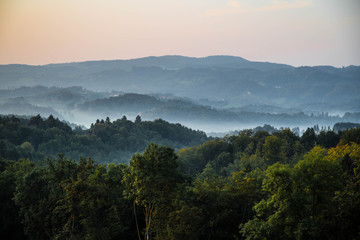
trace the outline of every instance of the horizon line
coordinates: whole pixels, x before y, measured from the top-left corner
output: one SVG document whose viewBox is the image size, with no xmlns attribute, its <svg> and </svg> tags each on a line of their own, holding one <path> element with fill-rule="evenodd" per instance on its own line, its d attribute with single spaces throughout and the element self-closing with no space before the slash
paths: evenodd
<svg viewBox="0 0 360 240">
<path fill-rule="evenodd" d="M 214 57 L 231 57 L 241 59 L 247 62 L 256 63 L 270 63 L 274 64 L 285 65 L 296 68 L 299 67 L 325 67 L 344 68 L 353 66 L 358 67 L 360 66 L 360 65 L 351 64 L 349 65 L 344 65 L 340 67 L 332 65 L 327 64 L 315 65 L 301 65 L 295 66 L 290 64 L 268 61 L 263 61 L 249 60 L 240 56 L 232 55 L 221 54 L 202 56 L 204 57 L 198 57 L 188 56 L 177 54 L 170 54 L 166 55 L 152 55 L 141 57 L 117 59 L 98 59 L 78 61 L 51 62 L 50 63 L 42 64 L 36 64 L 18 63 L 14 63 L 0 64 L 0 66 L 6 66 L 17 65 L 37 67 L 53 65 L 70 64 L 84 63 L 97 62 L 123 61 L 130 61 L 143 59 L 150 58 L 176 57 L 179 57 L 193 59 L 202 59 Z"/>
</svg>

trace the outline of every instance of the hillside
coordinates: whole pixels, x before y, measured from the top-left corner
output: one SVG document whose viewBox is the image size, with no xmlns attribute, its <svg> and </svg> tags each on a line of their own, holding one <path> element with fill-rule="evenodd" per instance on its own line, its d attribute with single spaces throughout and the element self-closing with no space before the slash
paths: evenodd
<svg viewBox="0 0 360 240">
<path fill-rule="evenodd" d="M 300 111 L 282 109 L 282 113 L 278 108 L 275 113 L 271 113 L 271 109 L 267 108 L 261 111 L 256 107 L 251 107 L 236 109 L 222 109 L 200 105 L 188 99 L 160 96 L 152 96 L 140 94 L 122 94 L 118 96 L 89 101 L 78 105 L 74 113 L 81 118 L 83 116 L 93 116 L 93 118 L 97 116 L 108 116 L 112 118 L 118 118 L 124 115 L 133 118 L 139 114 L 144 119 L 148 120 L 156 118 L 161 118 L 171 122 L 179 122 L 193 128 L 203 129 L 205 131 L 222 131 L 227 128 L 232 129 L 252 128 L 264 124 L 270 124 L 279 127 L 289 126 L 293 127 L 300 126 L 313 126 L 317 124 L 328 126 L 333 126 L 336 122 L 343 121 L 348 121 L 359 122 L 360 120 L 357 114 L 353 114 L 349 113 L 343 117 L 339 116 L 331 116 L 326 113 L 316 114 L 306 114 Z"/>
<path fill-rule="evenodd" d="M 141 121 L 133 122 L 126 119 L 125 117 L 112 122 L 108 119 L 104 120 L 98 120 L 87 130 L 82 130 L 79 128 L 72 130 L 67 124 L 62 122 L 50 115 L 47 119 L 43 119 L 38 115 L 29 119 L 10 116 L 0 116 L 0 158 L 15 160 L 22 158 L 28 158 L 33 161 L 38 162 L 44 160 L 46 156 L 54 157 L 61 153 L 74 159 L 79 159 L 79 157 L 91 157 L 98 162 L 105 163 L 116 162 L 128 162 L 133 154 L 137 152 L 142 152 L 148 144 L 152 142 L 162 145 L 170 146 L 176 149 L 198 145 L 208 140 L 204 132 L 195 131 L 178 124 L 172 124 L 160 119 L 152 121 Z"/>
<path fill-rule="evenodd" d="M 337 115 L 332 115 L 322 112 L 312 112 L 304 113 L 301 109 L 276 107 L 269 105 L 248 105 L 236 108 L 224 108 L 220 106 L 227 102 L 216 102 L 177 97 L 170 94 L 160 94 L 152 95 L 116 92 L 95 92 L 79 87 L 62 88 L 37 86 L 35 87 L 24 87 L 7 90 L 0 90 L 0 114 L 11 114 L 33 116 L 39 114 L 43 116 L 51 115 L 70 122 L 89 127 L 94 119 L 110 117 L 112 119 L 117 119 L 125 116 L 132 120 L 139 114 L 143 120 L 151 120 L 160 118 L 175 123 L 180 123 L 186 126 L 208 132 L 226 132 L 230 130 L 236 130 L 255 127 L 259 125 L 269 124 L 279 127 L 300 127 L 304 128 L 318 124 L 322 126 L 332 126 L 337 122 L 360 122 L 359 113 L 348 113 L 343 116 Z M 218 105 L 215 108 L 210 104 Z"/>
<path fill-rule="evenodd" d="M 240 107 L 251 104 L 272 105 L 285 108 L 294 107 L 308 110 L 317 110 L 337 112 L 360 111 L 358 93 L 360 89 L 360 67 L 354 66 L 343 68 L 336 68 L 328 66 L 308 67 L 294 67 L 282 64 L 258 62 L 252 62 L 239 57 L 223 56 L 215 56 L 203 58 L 193 58 L 178 56 L 165 56 L 161 57 L 151 57 L 128 60 L 100 61 L 43 65 L 45 66 L 11 65 L 0 65 L 0 80 L 2 89 L 38 85 L 64 87 L 78 85 L 89 90 L 98 91 L 114 90 L 125 92 L 132 92 L 145 94 L 164 93 L 173 94 L 180 97 L 188 97 L 196 100 L 203 99 L 214 101 L 224 101 L 228 103 L 225 107 Z"/>
</svg>

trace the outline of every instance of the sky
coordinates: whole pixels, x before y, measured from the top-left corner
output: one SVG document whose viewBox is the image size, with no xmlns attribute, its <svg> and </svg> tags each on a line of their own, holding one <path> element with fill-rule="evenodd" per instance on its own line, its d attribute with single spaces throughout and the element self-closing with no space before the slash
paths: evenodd
<svg viewBox="0 0 360 240">
<path fill-rule="evenodd" d="M 228 55 L 239 56 L 252 61 L 265 61 L 290 64 L 296 66 L 332 65 L 338 67 L 360 64 L 360 0 L 178 0 L 0 0 L 0 64 L 11 64 L 15 63 L 35 65 L 42 65 L 51 63 L 74 62 L 94 60 L 129 59 L 149 56 L 178 55 L 194 57 L 203 57 L 213 55 Z"/>
</svg>

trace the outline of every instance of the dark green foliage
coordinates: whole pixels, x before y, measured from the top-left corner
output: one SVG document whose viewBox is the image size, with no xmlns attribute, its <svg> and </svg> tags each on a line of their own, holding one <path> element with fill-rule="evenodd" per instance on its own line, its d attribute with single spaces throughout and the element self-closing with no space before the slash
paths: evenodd
<svg viewBox="0 0 360 240">
<path fill-rule="evenodd" d="M 231 154 L 231 145 L 225 141 L 221 139 L 215 139 L 207 142 L 199 146 L 186 149 L 181 149 L 179 152 L 179 169 L 187 174 L 193 176 L 201 172 L 208 163 L 214 164 L 217 173 L 222 172 L 227 165 L 232 159 Z"/>
<path fill-rule="evenodd" d="M 19 176 L 23 176 L 19 172 L 22 164 L 24 164 L 24 161 L 19 161 L 16 163 L 0 159 L 0 217 L 0 238 L 3 239 L 15 239 L 13 240 L 27 239 L 24 232 L 24 227 L 21 223 L 21 220 L 19 216 L 19 208 L 15 204 L 13 200 L 13 195 L 16 189 L 16 180 Z M 29 164 L 29 162 L 26 163 Z"/>
<path fill-rule="evenodd" d="M 303 134 L 301 137 L 301 142 L 305 148 L 306 151 L 308 151 L 312 148 L 313 148 L 317 140 L 317 135 L 316 137 L 315 130 L 312 128 L 307 128 L 307 129 Z"/>
<path fill-rule="evenodd" d="M 336 204 L 333 200 L 336 191 L 342 190 L 342 184 L 339 180 L 341 173 L 338 162 L 332 162 L 324 159 L 325 151 L 315 148 L 302 160 L 293 168 L 279 164 L 275 165 L 267 169 L 267 177 L 264 181 L 263 186 L 264 190 L 271 194 L 269 198 L 261 201 L 254 208 L 257 214 L 255 218 L 249 222 L 245 224 L 241 231 L 247 239 L 333 239 L 333 234 L 331 230 L 336 224 L 333 217 L 336 215 Z"/>
<path fill-rule="evenodd" d="M 272 135 L 264 131 L 259 131 L 254 134 L 252 130 L 246 130 L 242 131 L 236 136 L 227 136 L 222 139 L 211 140 L 199 146 L 186 149 L 181 149 L 178 154 L 179 156 L 179 168 L 184 172 L 192 176 L 201 172 L 209 162 L 217 174 L 228 176 L 231 172 L 243 170 L 248 172 L 255 168 L 268 166 L 278 162 L 287 163 L 296 162 L 298 158 L 302 156 L 305 146 L 300 143 L 300 138 L 298 137 L 288 129 L 283 130 L 276 132 Z"/>
<path fill-rule="evenodd" d="M 339 239 L 358 239 L 360 235 L 360 220 L 358 216 L 360 215 L 360 145 L 352 143 L 350 144 L 344 144 L 344 142 L 340 142 L 340 144 L 335 148 L 329 150 L 329 154 L 331 158 L 340 162 L 343 171 L 342 178 L 345 186 L 343 191 L 337 193 L 335 200 L 338 205 L 338 212 L 336 220 L 337 222 L 336 226 L 333 231 Z"/>
<path fill-rule="evenodd" d="M 353 128 L 339 133 L 339 134 L 341 138 L 344 142 L 345 143 L 349 143 L 354 142 L 358 144 L 360 144 L 360 128 Z"/>
<path fill-rule="evenodd" d="M 87 161 L 82 160 L 77 167 L 77 174 L 76 178 L 67 179 L 61 182 L 61 186 L 64 193 L 64 200 L 58 207 L 59 211 L 63 211 L 68 215 L 61 232 L 62 238 L 71 239 L 115 239 L 121 235 L 130 234 L 125 231 L 129 230 L 129 221 L 124 217 L 131 213 L 130 209 L 131 203 L 123 197 L 124 185 L 122 184 L 123 172 L 126 166 L 118 165 L 110 165 L 108 170 L 105 166 L 95 164 L 91 159 Z M 114 180 L 114 174 L 116 177 Z"/>
<path fill-rule="evenodd" d="M 198 131 L 194 131 L 178 124 L 172 124 L 160 119 L 153 121 L 142 121 L 138 119 L 136 123 L 129 121 L 124 118 L 111 122 L 109 117 L 105 120 L 97 120 L 89 130 L 82 130 L 78 128 L 73 131 L 67 124 L 62 122 L 50 115 L 45 121 L 38 115 L 27 120 L 14 117 L 0 117 L 0 157 L 8 159 L 16 160 L 20 158 L 28 158 L 34 161 L 41 161 L 47 156 L 57 156 L 57 154 L 62 153 L 69 157 L 76 159 L 90 156 L 100 162 L 128 162 L 133 153 L 143 151 L 150 142 L 154 142 L 163 145 L 168 145 L 176 149 L 201 144 L 207 140 L 205 133 Z"/>
<path fill-rule="evenodd" d="M 240 227 L 245 239 L 356 239 L 360 232 L 358 218 L 354 216 L 359 214 L 358 208 L 360 201 L 358 190 L 358 172 L 353 168 L 358 168 L 358 161 L 360 154 L 359 145 L 339 145 L 328 150 L 316 147 L 309 152 L 293 167 L 277 163 L 267 169 L 265 178 L 263 182 L 263 190 L 269 195 L 253 207 L 256 213 L 253 219 Z"/>
<path fill-rule="evenodd" d="M 194 183 L 182 196 L 178 196 L 177 201 L 174 202 L 173 211 L 170 215 L 169 228 L 170 236 L 163 239 L 232 239 L 241 238 L 237 231 L 239 223 L 244 223 L 251 218 L 253 202 L 259 199 L 259 192 L 255 183 L 242 172 L 233 173 L 232 177 L 222 177 L 216 174 L 209 164 L 208 164 L 201 175 L 195 179 Z"/>
<path fill-rule="evenodd" d="M 106 166 L 85 158 L 75 161 L 60 155 L 56 158 L 36 163 L 29 160 L 8 161 L 0 158 L 0 224 L 0 237 L 6 239 L 138 239 L 142 236 L 146 239 L 288 239 L 357 239 L 360 235 L 359 211 L 360 207 L 360 147 L 357 143 L 358 129 L 347 130 L 338 135 L 330 131 L 313 136 L 314 130 L 309 129 L 301 139 L 286 128 L 271 134 L 263 131 L 255 132 L 246 129 L 237 135 L 211 140 L 196 147 L 180 149 L 177 155 L 173 148 L 150 143 L 142 154 L 133 155 L 129 165 L 111 163 Z M 83 151 L 100 156 L 101 149 L 121 148 L 122 144 L 131 149 L 136 143 L 146 144 L 146 136 L 181 144 L 191 142 L 202 134 L 162 120 L 134 122 L 123 119 L 112 122 L 108 119 L 96 122 L 90 130 L 84 131 L 79 129 L 77 133 L 69 132 L 50 117 L 45 120 L 36 117 L 32 120 L 18 119 L 9 117 L 0 119 L 0 131 L 10 137 L 2 140 L 3 156 L 27 156 L 34 158 L 40 149 L 55 152 L 57 148 Z M 330 148 L 314 147 L 306 151 L 313 144 L 326 145 Z M 38 138 L 31 138 L 36 131 Z M 119 136 L 127 136 L 124 142 Z"/>
<path fill-rule="evenodd" d="M 338 144 L 340 137 L 339 139 L 339 135 L 332 131 L 321 131 L 317 138 L 317 144 L 318 144 L 323 147 L 327 148 L 336 147 L 337 143 Z"/>
<path fill-rule="evenodd" d="M 51 115 L 45 120 L 42 119 L 40 115 L 36 115 L 38 116 L 31 117 L 28 124 L 30 126 L 34 126 L 38 128 L 39 129 L 46 129 L 57 128 L 65 132 L 66 133 L 71 133 L 72 131 L 71 127 L 55 118 Z"/>
<path fill-rule="evenodd" d="M 275 132 L 274 135 L 277 136 L 283 140 L 283 143 L 286 156 L 288 159 L 292 157 L 293 155 L 297 153 L 297 151 L 295 146 L 300 140 L 300 138 L 293 132 L 289 129 L 283 129 L 285 130 Z"/>
<path fill-rule="evenodd" d="M 176 169 L 178 165 L 176 161 L 177 157 L 172 149 L 168 147 L 159 147 L 155 144 L 151 143 L 146 148 L 143 154 L 135 154 L 132 158 L 129 164 L 129 170 L 127 175 L 125 175 L 125 181 L 128 186 L 128 196 L 134 203 L 134 212 L 136 205 L 141 206 L 144 210 L 145 225 L 144 236 L 145 239 L 149 239 L 154 232 L 163 230 L 164 226 L 161 224 L 167 216 L 167 208 L 171 203 L 174 196 L 177 191 L 178 186 L 183 180 L 182 176 L 178 173 Z M 154 228 L 152 223 L 157 220 L 158 226 Z"/>
<path fill-rule="evenodd" d="M 90 159 L 81 159 L 79 163 L 60 156 L 57 160 L 48 160 L 44 167 L 35 166 L 29 162 L 18 162 L 11 167 L 15 169 L 16 189 L 13 189 L 15 206 L 8 207 L 7 211 L 18 209 L 21 221 L 25 228 L 24 234 L 30 239 L 117 239 L 121 236 L 130 239 L 135 235 L 133 221 L 127 217 L 131 215 L 131 202 L 122 196 L 125 188 L 122 182 L 124 173 L 127 166 L 110 164 L 106 167 L 95 163 Z M 14 224 L 10 220 L 6 226 L 8 231 L 12 230 L 9 224 Z"/>
</svg>

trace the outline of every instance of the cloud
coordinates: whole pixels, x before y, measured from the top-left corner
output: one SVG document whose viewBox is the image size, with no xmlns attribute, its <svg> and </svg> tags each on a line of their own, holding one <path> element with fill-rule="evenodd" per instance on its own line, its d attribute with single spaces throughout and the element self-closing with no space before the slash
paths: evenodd
<svg viewBox="0 0 360 240">
<path fill-rule="evenodd" d="M 295 0 L 291 1 L 278 0 L 274 0 L 268 5 L 257 7 L 247 7 L 239 1 L 231 1 L 227 2 L 227 6 L 223 8 L 217 9 L 210 9 L 206 11 L 205 11 L 204 15 L 207 16 L 230 15 L 244 13 L 266 12 L 271 11 L 275 11 L 291 9 L 301 8 L 310 6 L 312 4 L 312 0 Z"/>
</svg>

